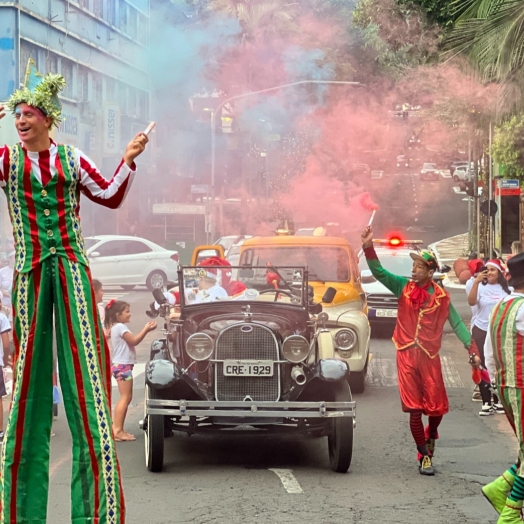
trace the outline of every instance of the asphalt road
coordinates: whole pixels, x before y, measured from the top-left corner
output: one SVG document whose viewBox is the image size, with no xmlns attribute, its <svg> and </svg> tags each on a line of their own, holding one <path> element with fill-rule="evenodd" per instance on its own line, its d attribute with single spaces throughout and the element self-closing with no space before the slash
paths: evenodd
<svg viewBox="0 0 524 524">
<path fill-rule="evenodd" d="M 357 396 L 357 422 L 352 466 L 348 474 L 337 474 L 330 471 L 326 439 L 258 438 L 235 436 L 220 437 L 176 435 L 166 440 L 165 470 L 158 474 L 149 473 L 145 467 L 143 435 L 137 426 L 143 412 L 143 374 L 136 376 L 133 404 L 128 415 L 127 428 L 137 436 L 137 441 L 117 444 L 122 468 L 128 512 L 127 524 L 216 523 L 387 523 L 417 524 L 421 522 L 480 524 L 496 522 L 496 514 L 480 494 L 480 487 L 504 470 L 516 456 L 516 442 L 503 415 L 482 418 L 478 416 L 479 404 L 471 401 L 472 386 L 466 352 L 452 333 L 446 328 L 442 354 L 451 408 L 441 427 L 435 462 L 437 475 L 430 479 L 418 474 L 415 450 L 409 430 L 407 416 L 401 412 L 396 383 L 395 352 L 386 330 L 380 330 L 372 340 L 368 386 L 364 394 Z M 392 188 L 388 195 L 378 194 L 381 212 L 377 217 L 376 231 L 388 231 L 394 228 L 419 228 L 409 230 L 428 243 L 464 231 L 465 202 L 452 192 L 451 181 L 421 182 L 415 176 L 401 174 L 385 178 Z M 51 487 L 49 501 L 48 521 L 57 524 L 69 524 L 70 438 L 62 408 L 51 441 Z M 131 331 L 138 330 L 147 319 L 143 313 L 151 299 L 149 293 L 114 291 L 110 296 L 122 296 L 130 303 L 133 315 Z M 464 292 L 452 289 L 453 301 L 465 318 L 469 319 Z M 392 200 L 393 194 L 411 199 L 413 206 L 400 206 Z M 139 346 L 139 362 L 147 361 L 148 343 Z M 385 210 L 396 219 L 388 222 Z M 414 208 L 414 197 L 422 206 Z M 138 365 L 137 374 L 144 368 Z"/>
</svg>

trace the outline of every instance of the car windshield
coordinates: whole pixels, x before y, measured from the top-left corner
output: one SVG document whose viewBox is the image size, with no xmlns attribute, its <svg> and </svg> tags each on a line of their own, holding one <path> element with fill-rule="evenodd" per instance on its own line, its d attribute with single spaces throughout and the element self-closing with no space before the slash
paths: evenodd
<svg viewBox="0 0 524 524">
<path fill-rule="evenodd" d="M 182 268 L 182 287 L 184 291 L 185 305 L 190 306 L 212 302 L 219 302 L 248 301 L 285 303 L 296 306 L 303 306 L 304 284 L 304 267 L 287 266 L 275 267 L 241 267 L 229 266 L 225 267 L 207 266 L 193 266 Z"/>
<path fill-rule="evenodd" d="M 320 245 L 321 246 L 287 246 L 255 247 L 247 249 L 242 253 L 240 265 L 265 265 L 269 263 L 276 266 L 283 265 L 290 265 L 304 266 L 309 270 L 309 281 L 338 282 L 348 282 L 351 277 L 350 261 L 347 253 L 343 248 Z"/>
<path fill-rule="evenodd" d="M 84 238 L 84 242 L 86 250 L 88 250 L 90 249 L 98 243 L 101 241 L 98 239 L 87 237 L 89 238 Z"/>
<path fill-rule="evenodd" d="M 412 273 L 413 261 L 409 255 L 403 254 L 384 254 L 378 253 L 379 260 L 384 268 L 388 271 L 396 275 L 407 277 L 410 277 Z M 359 263 L 359 267 L 360 271 L 369 269 L 365 258 L 362 258 Z"/>
<path fill-rule="evenodd" d="M 423 165 L 423 169 L 435 169 L 437 168 L 436 164 L 432 163 L 424 163 Z"/>
</svg>

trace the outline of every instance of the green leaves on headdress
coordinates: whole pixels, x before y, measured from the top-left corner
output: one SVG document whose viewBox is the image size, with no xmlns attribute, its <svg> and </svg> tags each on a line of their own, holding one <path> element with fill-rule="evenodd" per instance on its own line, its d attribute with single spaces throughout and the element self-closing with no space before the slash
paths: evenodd
<svg viewBox="0 0 524 524">
<path fill-rule="evenodd" d="M 29 59 L 24 86 L 20 89 L 15 91 L 7 101 L 7 105 L 13 113 L 17 105 L 24 103 L 42 110 L 46 116 L 52 118 L 54 126 L 58 127 L 61 122 L 61 113 L 62 107 L 57 94 L 64 89 L 66 84 L 65 79 L 60 75 L 51 73 L 44 76 L 40 75 L 36 70 L 36 65 L 33 59 Z"/>
</svg>

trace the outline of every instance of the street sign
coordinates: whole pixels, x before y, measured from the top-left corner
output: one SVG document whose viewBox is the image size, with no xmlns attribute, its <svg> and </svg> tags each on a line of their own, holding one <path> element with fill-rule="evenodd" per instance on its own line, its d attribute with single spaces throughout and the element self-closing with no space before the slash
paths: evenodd
<svg viewBox="0 0 524 524">
<path fill-rule="evenodd" d="M 499 182 L 501 188 L 505 189 L 509 189 L 518 188 L 520 184 L 519 185 L 519 180 L 513 179 L 501 179 Z"/>
<path fill-rule="evenodd" d="M 192 185 L 191 186 L 191 193 L 194 194 L 207 194 L 208 192 L 208 188 L 209 186 L 205 184 L 194 184 Z"/>
</svg>

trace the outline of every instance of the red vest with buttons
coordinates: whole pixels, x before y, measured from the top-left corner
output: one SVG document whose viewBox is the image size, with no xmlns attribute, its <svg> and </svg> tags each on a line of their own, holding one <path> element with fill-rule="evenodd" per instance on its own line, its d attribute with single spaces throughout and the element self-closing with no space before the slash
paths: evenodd
<svg viewBox="0 0 524 524">
<path fill-rule="evenodd" d="M 419 347 L 433 359 L 440 350 L 444 324 L 448 320 L 450 300 L 449 294 L 438 285 L 433 282 L 434 292 L 424 306 L 420 309 L 414 308 L 409 296 L 416 283 L 410 281 L 404 288 L 399 298 L 397 322 L 393 336 L 393 341 L 398 351 L 415 346 Z"/>
</svg>

